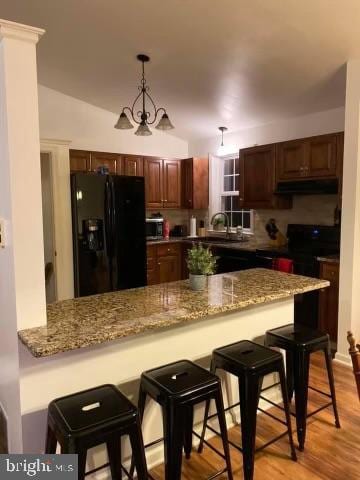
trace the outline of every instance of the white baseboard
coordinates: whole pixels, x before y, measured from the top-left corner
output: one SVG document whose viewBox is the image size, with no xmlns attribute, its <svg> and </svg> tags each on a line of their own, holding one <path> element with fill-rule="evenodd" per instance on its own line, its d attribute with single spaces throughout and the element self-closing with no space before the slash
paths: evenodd
<svg viewBox="0 0 360 480">
<path fill-rule="evenodd" d="M 164 462 L 164 457 L 163 444 L 161 443 L 151 448 L 147 449 L 146 456 L 148 469 L 150 470 L 160 464 Z M 238 406 L 232 416 L 230 412 L 226 412 L 226 420 L 228 429 L 229 429 L 240 423 L 240 412 Z M 87 476 L 87 479 L 92 480 L 112 480 L 108 468 L 97 472 L 91 475 Z M 266 397 L 273 402 L 278 403 L 282 401 L 281 393 L 279 388 L 274 388 L 266 391 Z M 271 408 L 273 406 L 264 400 L 260 400 L 259 405 L 264 410 Z M 201 422 L 194 426 L 194 431 L 200 435 L 202 428 L 202 422 Z M 216 435 L 208 429 L 205 439 L 208 440 Z M 199 443 L 199 439 L 194 436 L 193 439 L 193 443 L 194 447 L 197 447 Z M 129 468 L 129 460 L 124 462 L 125 468 Z"/>
<path fill-rule="evenodd" d="M 351 367 L 352 365 L 351 357 L 349 355 L 345 355 L 340 353 L 336 353 L 334 361 L 339 363 L 345 366 Z"/>
</svg>

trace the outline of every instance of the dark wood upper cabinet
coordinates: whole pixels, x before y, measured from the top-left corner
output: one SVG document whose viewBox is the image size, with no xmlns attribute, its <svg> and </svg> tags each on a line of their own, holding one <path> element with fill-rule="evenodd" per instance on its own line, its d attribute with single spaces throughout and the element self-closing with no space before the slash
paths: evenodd
<svg viewBox="0 0 360 480">
<path fill-rule="evenodd" d="M 287 197 L 276 195 L 274 194 L 275 188 L 275 176 L 276 144 L 268 145 L 258 146 L 240 150 L 240 181 L 239 190 L 240 204 L 241 208 L 261 209 L 280 208 L 291 208 L 291 200 Z"/>
<path fill-rule="evenodd" d="M 142 156 L 130 155 L 124 155 L 122 158 L 122 164 L 121 173 L 122 175 L 131 176 L 144 176 L 144 169 L 143 165 L 144 161 Z"/>
<path fill-rule="evenodd" d="M 164 172 L 163 177 L 164 207 L 169 208 L 181 208 L 181 179 L 180 160 L 163 160 L 163 166 Z"/>
<path fill-rule="evenodd" d="M 73 150 L 71 149 L 69 153 L 70 159 L 70 171 L 75 173 L 76 172 L 84 172 L 89 171 L 90 167 L 90 152 L 86 151 L 78 150 Z"/>
<path fill-rule="evenodd" d="M 333 135 L 324 135 L 310 138 L 305 141 L 308 148 L 308 161 L 306 165 L 306 173 L 308 177 L 314 177 L 318 178 L 323 177 L 335 177 L 337 173 L 337 138 L 335 134 Z"/>
<path fill-rule="evenodd" d="M 319 329 L 329 334 L 332 341 L 336 343 L 338 332 L 338 318 L 339 296 L 339 264 L 330 262 L 320 262 L 320 273 L 319 277 L 330 282 L 330 287 L 326 288 L 320 290 L 319 301 Z"/>
<path fill-rule="evenodd" d="M 209 204 L 209 162 L 208 158 L 189 158 L 181 161 L 182 187 L 182 204 L 183 208 L 192 209 L 207 209 Z"/>
<path fill-rule="evenodd" d="M 342 151 L 343 133 L 336 133 L 334 134 L 323 135 L 284 142 L 277 144 L 276 165 L 276 173 L 277 181 L 294 181 L 304 179 L 320 179 L 341 177 Z"/>
<path fill-rule="evenodd" d="M 293 141 L 283 142 L 276 145 L 277 150 L 276 154 L 277 158 L 277 181 L 283 181 L 297 179 L 305 176 L 306 154 L 306 144 L 301 140 L 295 140 Z"/>
<path fill-rule="evenodd" d="M 181 181 L 180 160 L 168 160 L 151 157 L 145 157 L 144 162 L 144 169 L 146 196 L 146 206 L 148 209 L 161 208 L 181 208 Z"/>
<path fill-rule="evenodd" d="M 163 160 L 158 158 L 146 157 L 145 156 L 144 163 L 145 186 L 146 206 L 148 208 L 163 208 L 164 201 L 163 192 Z"/>
<path fill-rule="evenodd" d="M 115 153 L 95 152 L 91 152 L 90 171 L 94 172 L 98 171 L 99 168 L 104 166 L 108 168 L 110 174 L 116 174 L 118 169 L 118 164 L 121 164 L 121 155 Z"/>
</svg>

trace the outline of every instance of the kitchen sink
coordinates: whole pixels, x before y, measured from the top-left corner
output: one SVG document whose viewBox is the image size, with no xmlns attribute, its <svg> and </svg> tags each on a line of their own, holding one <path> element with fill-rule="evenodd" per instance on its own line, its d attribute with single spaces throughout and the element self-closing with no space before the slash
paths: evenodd
<svg viewBox="0 0 360 480">
<path fill-rule="evenodd" d="M 212 236 L 208 236 L 204 237 L 190 237 L 189 240 L 197 241 L 203 243 L 214 243 L 219 244 L 238 243 L 244 243 L 248 241 L 249 239 L 245 237 L 241 240 L 232 238 L 228 238 Z"/>
</svg>

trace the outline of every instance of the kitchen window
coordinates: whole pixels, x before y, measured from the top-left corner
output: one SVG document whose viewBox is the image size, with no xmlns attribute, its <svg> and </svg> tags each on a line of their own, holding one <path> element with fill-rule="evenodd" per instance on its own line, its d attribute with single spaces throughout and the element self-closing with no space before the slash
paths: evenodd
<svg viewBox="0 0 360 480">
<path fill-rule="evenodd" d="M 221 208 L 229 217 L 230 221 L 230 225 L 234 230 L 238 226 L 242 226 L 244 233 L 253 233 L 254 219 L 254 214 L 252 210 L 248 209 L 243 209 L 240 207 L 239 192 L 240 173 L 239 162 L 239 158 L 233 155 L 233 156 L 222 157 L 222 175 L 221 182 L 222 180 L 221 195 Z"/>
</svg>

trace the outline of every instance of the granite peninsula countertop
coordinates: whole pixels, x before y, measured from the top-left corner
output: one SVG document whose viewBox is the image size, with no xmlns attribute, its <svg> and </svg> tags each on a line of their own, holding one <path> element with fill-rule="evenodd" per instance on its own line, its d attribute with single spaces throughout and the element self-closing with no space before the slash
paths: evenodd
<svg viewBox="0 0 360 480">
<path fill-rule="evenodd" d="M 44 357 L 135 335 L 202 319 L 212 315 L 234 311 L 326 287 L 330 285 L 328 281 L 258 268 L 254 269 L 217 275 L 209 277 L 206 289 L 200 293 L 190 290 L 188 280 L 174 282 L 62 301 L 47 305 L 48 322 L 46 326 L 39 327 L 18 331 L 19 338 L 35 357 Z"/>
</svg>

